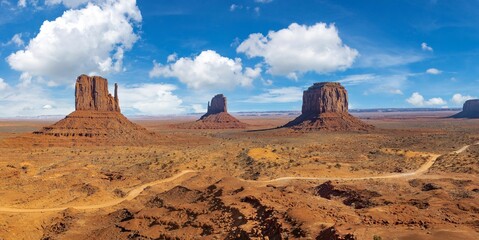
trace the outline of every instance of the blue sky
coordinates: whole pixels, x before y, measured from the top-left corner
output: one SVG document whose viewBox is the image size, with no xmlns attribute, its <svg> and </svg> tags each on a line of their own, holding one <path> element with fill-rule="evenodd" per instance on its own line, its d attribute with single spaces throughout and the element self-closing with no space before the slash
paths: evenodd
<svg viewBox="0 0 479 240">
<path fill-rule="evenodd" d="M 479 49 L 479 1 L 467 0 L 444 1 L 440 0 L 388 1 L 251 0 L 239 1 L 211 0 L 205 1 L 127 0 L 0 0 L 0 117 L 51 115 L 64 115 L 74 110 L 73 87 L 76 77 L 83 73 L 100 75 L 120 84 L 120 105 L 126 115 L 158 115 L 181 114 L 205 111 L 207 102 L 215 93 L 224 93 L 228 98 L 230 111 L 300 110 L 302 91 L 313 83 L 321 81 L 338 81 L 345 85 L 349 93 L 351 108 L 428 107 L 459 107 L 467 99 L 478 97 Z"/>
</svg>

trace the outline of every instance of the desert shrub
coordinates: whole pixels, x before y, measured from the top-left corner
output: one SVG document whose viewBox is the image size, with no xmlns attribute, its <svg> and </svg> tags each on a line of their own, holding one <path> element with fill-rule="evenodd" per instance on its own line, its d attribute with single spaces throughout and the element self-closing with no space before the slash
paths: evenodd
<svg viewBox="0 0 479 240">
<path fill-rule="evenodd" d="M 453 192 L 452 193 L 453 197 L 457 199 L 460 199 L 473 198 L 472 194 L 470 194 L 472 193 L 466 190 L 460 189 L 461 190 L 457 190 Z"/>
</svg>

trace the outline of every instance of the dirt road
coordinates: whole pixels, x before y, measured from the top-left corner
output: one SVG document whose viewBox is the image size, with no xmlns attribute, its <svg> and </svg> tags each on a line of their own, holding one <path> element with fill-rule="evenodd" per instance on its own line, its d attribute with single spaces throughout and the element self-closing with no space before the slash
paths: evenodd
<svg viewBox="0 0 479 240">
<path fill-rule="evenodd" d="M 160 184 L 174 181 L 188 174 L 198 172 L 193 170 L 185 170 L 169 178 L 159 180 L 141 185 L 131 190 L 125 197 L 105 202 L 101 204 L 96 204 L 81 206 L 75 206 L 51 208 L 25 209 L 20 208 L 0 207 L 0 212 L 11 213 L 34 213 L 51 212 L 62 211 L 71 208 L 79 210 L 94 210 L 114 206 L 126 201 L 132 200 L 135 198 L 148 187 L 154 186 Z M 247 182 L 262 183 L 269 183 L 296 180 L 322 180 L 326 181 L 331 180 L 345 180 L 352 181 L 357 180 L 380 179 L 407 178 L 406 177 L 416 176 L 426 172 L 432 167 L 437 159 L 442 155 L 430 154 L 428 161 L 415 171 L 406 173 L 400 173 L 377 176 L 367 177 L 345 178 L 323 177 L 282 177 L 270 180 L 242 180 Z M 467 145 L 450 153 L 459 154 L 468 149 L 471 145 Z M 472 145 L 479 145 L 478 141 Z"/>
</svg>

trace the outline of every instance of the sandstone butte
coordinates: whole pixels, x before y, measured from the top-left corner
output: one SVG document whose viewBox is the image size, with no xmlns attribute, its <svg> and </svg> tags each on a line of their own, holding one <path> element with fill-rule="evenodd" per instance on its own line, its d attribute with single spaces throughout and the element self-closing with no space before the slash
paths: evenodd
<svg viewBox="0 0 479 240">
<path fill-rule="evenodd" d="M 87 111 L 110 112 L 120 112 L 119 102 L 118 95 L 118 86 L 115 82 L 114 93 L 114 97 L 109 94 L 108 89 L 108 80 L 101 77 L 96 76 L 90 77 L 86 75 L 82 75 L 77 78 L 75 89 L 75 107 L 76 111 Z"/>
<path fill-rule="evenodd" d="M 374 127 L 363 122 L 357 118 L 349 114 L 348 109 L 348 97 L 346 89 L 339 83 L 331 82 L 320 82 L 314 84 L 303 92 L 302 114 L 282 127 L 290 127 L 295 130 L 327 130 L 331 131 L 368 130 L 373 129 Z"/>
<path fill-rule="evenodd" d="M 227 111 L 227 101 L 226 97 L 222 94 L 216 94 L 208 104 L 207 112 L 198 120 L 192 123 L 188 123 L 177 125 L 181 128 L 196 129 L 224 129 L 245 128 L 247 125 L 229 114 Z"/>
<path fill-rule="evenodd" d="M 450 116 L 452 118 L 479 118 L 479 99 L 472 99 L 466 101 L 463 106 L 463 110 L 460 112 L 454 115 Z"/>
<path fill-rule="evenodd" d="M 129 121 L 120 111 L 118 92 L 118 87 L 115 83 L 114 96 L 108 93 L 108 83 L 107 79 L 97 76 L 92 77 L 85 75 L 81 75 L 76 79 L 75 94 L 75 111 L 66 116 L 65 118 L 52 125 L 35 132 L 34 135 L 43 135 L 61 138 L 83 139 L 86 138 L 104 139 L 108 142 L 126 142 L 145 141 L 152 137 L 152 134 L 142 127 Z"/>
</svg>

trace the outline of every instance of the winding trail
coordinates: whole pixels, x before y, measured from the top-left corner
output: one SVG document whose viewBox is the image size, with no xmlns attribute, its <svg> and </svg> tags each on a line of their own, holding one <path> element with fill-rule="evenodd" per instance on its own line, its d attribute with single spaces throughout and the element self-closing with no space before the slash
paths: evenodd
<svg viewBox="0 0 479 240">
<path fill-rule="evenodd" d="M 61 207 L 53 208 L 24 209 L 18 208 L 0 207 L 0 212 L 15 213 L 34 213 L 53 212 L 62 211 L 70 208 L 78 210 L 86 210 L 99 209 L 109 207 L 120 204 L 125 201 L 133 200 L 135 198 L 148 187 L 154 186 L 163 183 L 171 182 L 187 174 L 197 172 L 192 170 L 185 170 L 169 178 L 159 180 L 143 184 L 135 188 L 128 193 L 128 195 L 122 198 L 112 200 L 99 204 L 80 206 Z"/>
<path fill-rule="evenodd" d="M 79 210 L 92 210 L 110 207 L 117 205 L 123 202 L 132 200 L 141 194 L 147 187 L 151 187 L 159 184 L 172 182 L 190 173 L 196 173 L 199 171 L 189 170 L 185 170 L 171 177 L 143 184 L 131 190 L 125 197 L 104 202 L 105 203 L 80 206 L 75 206 L 51 208 L 42 208 L 28 209 L 4 207 L 0 207 L 0 213 L 33 213 L 56 212 L 65 210 L 69 208 Z M 270 183 L 294 180 L 346 180 L 350 181 L 376 179 L 385 179 L 404 178 L 419 175 L 429 170 L 434 164 L 437 159 L 443 155 L 433 154 L 429 154 L 429 160 L 416 170 L 412 172 L 366 177 L 341 178 L 329 177 L 284 177 L 268 180 L 247 180 L 241 179 L 242 181 L 256 183 Z M 463 152 L 473 145 L 479 145 L 479 141 L 470 145 L 466 145 L 457 150 L 450 152 L 453 154 L 459 154 Z"/>
</svg>

